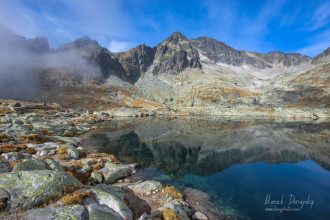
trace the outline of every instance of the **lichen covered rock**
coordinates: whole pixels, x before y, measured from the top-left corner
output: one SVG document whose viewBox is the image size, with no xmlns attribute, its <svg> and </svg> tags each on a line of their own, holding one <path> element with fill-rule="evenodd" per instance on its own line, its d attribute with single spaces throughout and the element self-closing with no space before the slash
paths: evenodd
<svg viewBox="0 0 330 220">
<path fill-rule="evenodd" d="M 134 191 L 136 193 L 145 193 L 149 191 L 154 190 L 158 188 L 162 187 L 162 184 L 156 181 L 146 181 L 136 184 L 129 185 L 128 187 Z"/>
<path fill-rule="evenodd" d="M 29 210 L 27 213 L 28 219 L 41 220 L 47 219 L 58 220 L 66 219 L 67 220 L 84 220 L 88 219 L 88 213 L 84 206 L 82 205 L 74 204 L 76 205 L 70 205 L 57 208 L 53 208 L 49 207 L 36 209 Z"/>
<path fill-rule="evenodd" d="M 59 163 L 52 159 L 45 159 L 44 162 L 48 165 L 50 169 L 62 172 L 64 172 L 66 171 L 62 168 L 64 167 L 61 167 Z"/>
<path fill-rule="evenodd" d="M 132 220 L 133 218 L 133 214 L 131 210 L 128 207 L 122 200 L 112 193 L 104 191 L 104 190 L 97 188 L 93 188 L 92 191 L 94 195 L 97 202 L 102 205 L 106 205 L 108 207 L 112 209 L 121 216 L 125 219 Z"/>
<path fill-rule="evenodd" d="M 121 179 L 125 177 L 131 173 L 131 170 L 125 166 L 112 163 L 106 163 L 104 168 L 103 168 L 100 170 L 103 174 L 105 182 L 105 183 L 112 184 Z"/>
<path fill-rule="evenodd" d="M 110 208 L 104 205 L 99 205 L 101 204 L 93 203 L 95 204 L 90 204 L 87 209 L 88 209 L 89 213 L 89 220 L 102 220 L 106 219 L 117 220 L 121 220 L 122 218 L 120 215 L 115 212 Z"/>
<path fill-rule="evenodd" d="M 0 162 L 0 173 L 10 172 L 9 171 L 9 163 L 7 162 Z"/>
<path fill-rule="evenodd" d="M 4 211 L 15 211 L 24 210 L 38 206 L 43 204 L 56 197 L 61 193 L 62 193 L 63 187 L 70 186 L 83 186 L 76 178 L 69 174 L 62 172 L 55 171 L 49 170 L 37 170 L 33 171 L 21 171 L 9 173 L 4 173 L 0 175 L 0 188 L 6 191 L 11 197 L 7 200 L 8 205 Z"/>
<path fill-rule="evenodd" d="M 12 171 L 14 172 L 21 171 L 25 171 L 42 170 L 47 170 L 46 166 L 42 161 L 29 159 L 26 159 L 19 163 L 14 166 Z"/>
</svg>

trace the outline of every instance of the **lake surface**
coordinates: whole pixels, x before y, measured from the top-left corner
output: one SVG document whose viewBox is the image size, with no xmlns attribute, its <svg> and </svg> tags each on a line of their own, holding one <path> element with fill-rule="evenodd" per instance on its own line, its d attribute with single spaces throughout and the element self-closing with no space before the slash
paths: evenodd
<svg viewBox="0 0 330 220">
<path fill-rule="evenodd" d="M 174 185 L 183 191 L 187 188 L 195 188 L 209 195 L 217 211 L 223 216 L 234 219 L 330 219 L 330 121 L 304 121 L 237 119 L 227 119 L 210 117 L 196 118 L 179 117 L 181 118 L 154 118 L 115 120 L 100 125 L 100 129 L 84 135 L 84 146 L 90 152 L 94 150 L 113 154 L 125 163 L 137 163 L 141 168 L 135 178 L 161 181 L 166 184 Z"/>
</svg>

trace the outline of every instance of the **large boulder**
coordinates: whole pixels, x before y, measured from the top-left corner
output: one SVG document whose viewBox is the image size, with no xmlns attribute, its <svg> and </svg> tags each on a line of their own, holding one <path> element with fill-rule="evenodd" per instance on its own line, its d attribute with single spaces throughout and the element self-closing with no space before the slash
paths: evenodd
<svg viewBox="0 0 330 220">
<path fill-rule="evenodd" d="M 71 175 L 64 172 L 60 172 L 51 170 L 36 170 L 34 171 L 21 171 L 9 173 L 4 173 L 0 175 L 0 188 L 6 191 L 9 195 L 7 202 L 7 206 L 3 211 L 16 211 L 29 209 L 43 204 L 56 197 L 61 193 L 62 193 L 63 187 L 70 186 L 83 186 L 76 178 Z"/>
<path fill-rule="evenodd" d="M 118 197 L 113 193 L 112 193 L 109 191 L 105 191 L 101 189 L 97 188 L 92 188 L 94 189 L 91 189 L 97 202 L 102 205 L 106 205 L 108 207 L 112 209 L 121 216 L 125 219 L 132 220 L 133 218 L 133 214 L 132 212 L 126 204 Z"/>
<path fill-rule="evenodd" d="M 0 162 L 0 173 L 10 172 L 9 171 L 9 163 L 7 162 Z"/>
<path fill-rule="evenodd" d="M 48 166 L 50 169 L 55 170 L 62 172 L 65 172 L 64 168 L 57 162 L 55 160 L 51 159 L 45 159 L 44 161 Z"/>
<path fill-rule="evenodd" d="M 129 185 L 128 187 L 134 191 L 134 193 L 145 193 L 149 191 L 154 190 L 158 188 L 162 187 L 162 184 L 156 181 L 145 181 L 140 183 Z"/>
<path fill-rule="evenodd" d="M 42 161 L 29 159 L 26 159 L 19 163 L 14 166 L 12 171 L 14 172 L 21 171 L 25 171 L 42 170 L 47 170 L 46 166 Z"/>
<path fill-rule="evenodd" d="M 183 220 L 189 220 L 189 218 L 187 215 L 187 214 L 184 209 L 185 209 L 184 205 L 179 202 L 175 201 L 170 202 L 166 203 L 163 206 L 157 209 L 152 213 L 151 213 L 149 217 L 152 219 L 157 218 L 155 217 L 161 216 L 161 215 L 165 209 L 169 209 L 173 210 L 177 218 Z"/>
<path fill-rule="evenodd" d="M 56 220 L 60 220 L 64 219 L 69 220 L 83 220 L 88 219 L 88 213 L 84 206 L 82 205 L 77 204 L 73 204 L 73 205 L 64 206 L 56 209 L 51 215 L 49 219 Z"/>
<path fill-rule="evenodd" d="M 94 188 L 103 190 L 103 191 L 107 192 L 116 196 L 123 201 L 125 201 L 125 199 L 128 199 L 128 193 L 123 189 L 119 187 L 115 186 L 108 185 L 104 184 L 97 184 Z"/>
<path fill-rule="evenodd" d="M 131 174 L 131 170 L 127 167 L 123 165 L 120 165 L 112 163 L 106 163 L 104 167 L 100 170 L 103 174 L 105 182 L 105 183 L 110 184 L 112 184 L 121 179 L 125 177 L 130 174 Z"/>
<path fill-rule="evenodd" d="M 84 206 L 82 205 L 76 204 L 72 204 L 74 205 L 70 205 L 56 208 L 47 207 L 45 208 L 33 209 L 28 211 L 27 213 L 28 219 L 40 220 L 49 219 L 55 220 L 56 219 L 61 220 L 59 219 L 74 220 L 83 220 L 88 219 L 88 213 Z"/>
<path fill-rule="evenodd" d="M 117 220 L 122 220 L 122 217 L 113 210 L 110 208 L 104 205 L 99 205 L 101 204 L 93 203 L 95 204 L 90 204 L 87 208 L 89 212 L 89 220 L 102 220 L 106 219 Z"/>
</svg>

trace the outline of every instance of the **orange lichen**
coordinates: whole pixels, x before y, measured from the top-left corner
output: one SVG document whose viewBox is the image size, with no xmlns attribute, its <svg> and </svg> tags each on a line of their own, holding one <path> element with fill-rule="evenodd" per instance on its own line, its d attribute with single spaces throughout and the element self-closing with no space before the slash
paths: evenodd
<svg viewBox="0 0 330 220">
<path fill-rule="evenodd" d="M 61 206 L 65 206 L 73 204 L 83 204 L 83 199 L 87 197 L 91 197 L 92 196 L 92 192 L 90 191 L 86 192 L 82 192 L 77 190 L 64 196 L 60 199 L 58 200 L 59 204 L 56 205 L 56 207 Z"/>
<path fill-rule="evenodd" d="M 165 185 L 167 186 L 160 188 L 160 191 L 165 195 L 167 194 L 172 197 L 172 198 L 181 200 L 183 199 L 183 195 L 175 188 L 172 186 Z"/>
<path fill-rule="evenodd" d="M 93 153 L 95 154 L 90 154 L 86 156 L 86 158 L 99 159 L 104 159 L 106 161 L 110 161 L 114 163 L 118 163 L 117 164 L 119 163 L 117 159 L 114 155 L 103 153 Z"/>
<path fill-rule="evenodd" d="M 177 215 L 174 210 L 169 208 L 165 208 L 162 212 L 163 218 L 165 220 L 180 220 L 182 219 L 178 216 Z"/>
<path fill-rule="evenodd" d="M 25 149 L 25 153 L 31 154 L 35 154 L 36 152 L 37 151 L 33 148 L 31 147 L 27 147 L 29 148 Z"/>
<path fill-rule="evenodd" d="M 28 147 L 25 145 L 13 145 L 8 144 L 0 146 L 0 153 L 1 153 L 17 152 L 25 149 Z"/>
<path fill-rule="evenodd" d="M 26 124 L 24 125 L 31 129 L 33 129 L 34 128 L 32 124 Z"/>
<path fill-rule="evenodd" d="M 79 168 L 79 169 L 83 167 L 84 166 L 81 161 L 71 161 L 67 162 L 68 165 L 72 165 Z"/>
<path fill-rule="evenodd" d="M 64 134 L 65 137 L 72 137 L 77 134 L 77 131 L 71 130 L 69 131 L 65 131 Z"/>
<path fill-rule="evenodd" d="M 79 169 L 83 168 L 84 165 L 83 165 L 81 161 L 71 161 L 66 163 L 69 165 L 73 165 L 74 167 L 75 168 L 71 171 L 68 171 L 66 172 L 76 177 L 80 182 L 85 183 L 92 181 L 92 178 L 90 177 L 91 173 L 90 171 L 86 171 L 85 173 L 78 172 Z"/>
<path fill-rule="evenodd" d="M 25 159 L 19 159 L 21 160 L 14 161 L 10 161 L 9 164 L 9 168 L 13 168 L 16 164 L 20 163 Z"/>
<path fill-rule="evenodd" d="M 102 169 L 104 166 L 102 162 L 99 162 L 93 165 L 93 169 L 94 171 Z"/>
<path fill-rule="evenodd" d="M 89 172 L 82 173 L 78 172 L 78 169 L 76 168 L 72 171 L 66 171 L 66 172 L 75 177 L 81 182 L 85 184 L 89 182 L 92 182 L 92 178 L 90 177 L 91 173 Z"/>
<path fill-rule="evenodd" d="M 20 141 L 23 143 L 30 143 L 39 144 L 44 143 L 48 141 L 48 139 L 44 138 L 37 134 L 28 134 L 30 135 L 25 135 L 19 136 Z"/>
<path fill-rule="evenodd" d="M 45 135 L 48 136 L 52 136 L 52 134 L 46 129 L 41 129 L 40 132 Z"/>
<path fill-rule="evenodd" d="M 78 189 L 84 188 L 83 187 L 83 185 L 79 186 L 78 187 L 75 183 L 73 186 L 63 186 L 62 191 L 62 193 L 58 194 L 54 199 L 50 200 L 39 206 L 39 208 L 45 207 L 46 206 L 52 203 L 57 201 L 63 197 L 64 196 L 77 190 Z"/>
<path fill-rule="evenodd" d="M 7 136 L 9 135 L 4 134 L 0 134 L 0 143 L 8 142 L 14 140 L 11 138 Z"/>
<path fill-rule="evenodd" d="M 56 152 L 56 154 L 58 154 L 62 155 L 67 154 L 67 147 L 63 146 L 59 148 L 58 148 Z"/>
</svg>

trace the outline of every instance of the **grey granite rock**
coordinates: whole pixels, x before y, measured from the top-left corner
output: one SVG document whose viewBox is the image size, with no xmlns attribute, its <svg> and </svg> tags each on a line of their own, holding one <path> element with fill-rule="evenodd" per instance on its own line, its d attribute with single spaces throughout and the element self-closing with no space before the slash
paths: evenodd
<svg viewBox="0 0 330 220">
<path fill-rule="evenodd" d="M 190 42 L 182 33 L 178 32 L 174 32 L 173 34 L 166 39 L 161 43 L 156 46 L 156 51 L 153 66 L 152 73 L 155 74 L 166 73 L 177 74 L 182 71 L 186 68 L 190 67 L 191 68 L 201 68 L 200 58 L 197 49 L 193 48 Z"/>
<path fill-rule="evenodd" d="M 104 205 L 99 205 L 101 204 L 93 203 L 95 204 L 90 204 L 87 208 L 89 212 L 89 220 L 102 220 L 107 219 L 116 220 L 120 220 L 123 218 L 113 210 L 110 208 Z"/>
<path fill-rule="evenodd" d="M 12 172 L 23 171 L 43 170 L 47 170 L 46 166 L 42 161 L 30 159 L 26 159 L 21 162 L 15 165 L 13 168 Z"/>
<path fill-rule="evenodd" d="M 114 183 L 120 179 L 124 178 L 125 177 L 131 173 L 131 170 L 125 166 L 112 163 L 106 163 L 104 167 L 100 170 L 103 174 L 105 183 L 111 184 Z"/>
<path fill-rule="evenodd" d="M 52 159 L 45 159 L 44 162 L 45 163 L 53 170 L 59 171 L 61 172 L 65 172 L 65 171 L 61 165 L 59 163 Z"/>
<path fill-rule="evenodd" d="M 9 163 L 7 162 L 0 162 L 0 173 L 4 173 L 9 172 Z"/>
<path fill-rule="evenodd" d="M 112 209 L 117 213 L 123 217 L 125 219 L 132 220 L 133 218 L 133 214 L 132 212 L 124 202 L 113 193 L 97 188 L 92 188 L 94 189 L 91 189 L 97 202 L 102 205 L 106 205 L 107 207 Z"/>
<path fill-rule="evenodd" d="M 33 171 L 24 171 L 9 173 L 2 173 L 0 176 L 0 188 L 6 191 L 10 196 L 8 200 L 8 205 L 5 211 L 16 211 L 23 210 L 35 207 L 40 205 L 50 200 L 55 198 L 58 194 L 62 193 L 62 188 L 65 186 L 74 186 L 72 185 L 80 186 L 82 185 L 76 178 L 71 175 L 64 172 L 60 172 L 51 170 L 37 170 Z"/>
</svg>

